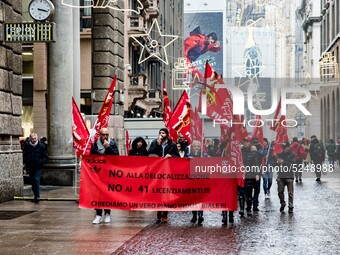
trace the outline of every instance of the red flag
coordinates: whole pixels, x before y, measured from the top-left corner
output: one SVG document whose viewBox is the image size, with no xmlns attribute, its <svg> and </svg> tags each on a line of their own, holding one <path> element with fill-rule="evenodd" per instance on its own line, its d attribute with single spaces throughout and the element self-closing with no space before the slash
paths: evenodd
<svg viewBox="0 0 340 255">
<path fill-rule="evenodd" d="M 125 141 L 126 145 L 125 143 L 126 147 L 125 145 L 126 151 L 126 155 L 128 155 L 130 150 L 130 144 L 129 133 L 127 129 L 125 132 Z"/>
<path fill-rule="evenodd" d="M 202 97 L 205 93 L 207 94 L 206 103 L 206 115 L 212 119 L 219 120 L 231 121 L 233 117 L 232 109 L 233 107 L 233 103 L 231 95 L 227 88 L 221 88 L 215 89 L 216 84 L 223 84 L 222 76 L 218 75 L 216 71 L 214 71 L 207 61 L 206 63 L 205 76 L 205 83 L 201 90 L 199 100 L 199 109 L 202 113 L 202 104 L 201 106 Z M 225 124 L 222 121 L 221 125 L 225 125 L 227 125 L 226 121 Z"/>
<path fill-rule="evenodd" d="M 197 108 L 195 108 L 194 111 L 191 111 L 191 120 L 190 118 L 191 134 L 192 140 L 202 141 L 202 121 L 197 110 Z"/>
<path fill-rule="evenodd" d="M 85 122 L 75 101 L 73 97 L 72 98 L 72 122 L 73 120 L 72 126 L 73 146 L 76 150 L 77 157 L 79 158 L 82 154 L 89 155 L 90 153 L 90 147 L 88 146 L 85 153 L 84 151 L 86 147 L 87 142 L 90 137 L 90 134 L 88 129 L 85 124 Z"/>
<path fill-rule="evenodd" d="M 243 138 L 241 125 L 242 127 L 243 125 L 240 120 L 239 116 L 234 116 L 232 121 L 239 124 L 233 124 L 231 128 L 230 128 L 228 148 L 228 160 L 230 165 L 236 166 L 237 170 L 237 182 L 239 186 L 243 187 L 244 185 L 245 172 L 240 168 L 243 167 L 243 162 L 241 148 L 240 146 Z"/>
<path fill-rule="evenodd" d="M 259 120 L 261 120 L 261 116 L 260 115 L 256 115 L 255 127 L 254 128 L 252 134 L 252 138 L 258 138 L 259 144 L 262 144 L 260 145 L 264 146 L 264 140 L 263 131 L 262 122 Z"/>
<path fill-rule="evenodd" d="M 172 112 L 169 99 L 168 96 L 165 85 L 165 83 L 163 83 L 163 121 L 166 127 L 168 126 L 168 123 L 172 115 Z"/>
<path fill-rule="evenodd" d="M 175 108 L 168 124 L 168 128 L 177 131 L 175 132 L 180 132 L 186 139 L 190 144 L 191 139 L 190 128 L 190 118 L 191 106 L 189 98 L 185 90 L 183 92 Z"/>
<path fill-rule="evenodd" d="M 238 115 L 236 119 L 239 123 L 240 122 L 243 124 L 239 127 L 241 131 L 241 133 L 240 131 L 241 139 L 242 139 L 248 136 L 248 132 L 246 128 L 245 121 L 245 119 L 244 114 L 243 116 L 242 114 L 240 119 Z"/>
<path fill-rule="evenodd" d="M 285 115 L 281 115 L 280 120 L 277 122 L 275 126 L 276 138 L 273 149 L 274 154 L 278 154 L 282 152 L 282 144 L 283 142 L 287 142 L 288 140 L 287 128 L 281 124 L 284 123 L 285 123 L 286 118 Z"/>
<path fill-rule="evenodd" d="M 101 109 L 98 115 L 95 127 L 96 132 L 93 139 L 95 141 L 99 138 L 100 134 L 100 129 L 102 128 L 106 128 L 108 125 L 109 118 L 113 102 L 114 91 L 116 84 L 116 76 L 114 76 L 112 83 L 105 98 Z"/>
</svg>

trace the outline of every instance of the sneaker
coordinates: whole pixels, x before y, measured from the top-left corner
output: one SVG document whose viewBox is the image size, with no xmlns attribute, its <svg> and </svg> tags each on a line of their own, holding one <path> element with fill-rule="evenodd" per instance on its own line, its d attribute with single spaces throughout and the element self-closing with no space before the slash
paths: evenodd
<svg viewBox="0 0 340 255">
<path fill-rule="evenodd" d="M 168 221 L 168 217 L 162 217 L 162 223 L 168 223 L 169 219 Z"/>
<path fill-rule="evenodd" d="M 293 213 L 293 207 L 289 207 L 288 213 Z"/>
<path fill-rule="evenodd" d="M 198 218 L 198 225 L 202 225 L 202 223 L 204 220 L 204 218 L 202 216 Z"/>
<path fill-rule="evenodd" d="M 285 207 L 285 205 L 281 205 L 280 210 L 280 212 L 283 212 Z"/>
<path fill-rule="evenodd" d="M 269 198 L 271 194 L 270 195 L 270 190 L 269 191 L 268 189 L 267 194 Z"/>
<path fill-rule="evenodd" d="M 105 214 L 104 222 L 106 223 L 110 223 L 111 221 L 110 214 Z"/>
<path fill-rule="evenodd" d="M 103 220 L 102 216 L 98 215 L 96 215 L 96 216 L 92 223 L 94 224 L 98 224 L 102 222 Z"/>
<path fill-rule="evenodd" d="M 265 199 L 269 199 L 270 197 L 270 195 L 269 194 L 265 194 Z"/>
<path fill-rule="evenodd" d="M 254 207 L 253 210 L 255 212 L 259 212 L 259 211 L 258 207 Z"/>
<path fill-rule="evenodd" d="M 247 216 L 252 216 L 252 212 L 251 211 L 247 211 Z"/>
<path fill-rule="evenodd" d="M 321 181 L 320 178 L 316 178 L 316 181 L 320 182 Z"/>
</svg>

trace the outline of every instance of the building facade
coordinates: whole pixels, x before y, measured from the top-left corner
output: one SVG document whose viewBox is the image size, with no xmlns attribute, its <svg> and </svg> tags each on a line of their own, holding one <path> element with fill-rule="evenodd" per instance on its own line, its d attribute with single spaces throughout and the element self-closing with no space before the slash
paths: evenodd
<svg viewBox="0 0 340 255">
<path fill-rule="evenodd" d="M 21 125 L 22 103 L 22 86 L 21 82 L 22 74 L 22 49 L 20 43 L 8 43 L 0 42 L 0 130 L 0 202 L 11 200 L 14 196 L 18 196 L 22 194 L 23 184 L 23 179 L 22 154 L 19 139 L 22 133 Z M 22 22 L 22 14 L 21 1 L 17 0 L 1 1 L 0 12 L 0 28 L 6 23 Z"/>
<path fill-rule="evenodd" d="M 320 64 L 321 82 L 320 97 L 321 103 L 320 107 L 321 115 L 321 138 L 324 143 L 329 142 L 329 139 L 336 139 L 340 137 L 340 94 L 339 71 L 338 63 L 340 56 L 340 5 L 339 1 L 327 0 L 322 0 L 320 4 L 321 12 L 321 52 L 319 60 Z"/>
</svg>

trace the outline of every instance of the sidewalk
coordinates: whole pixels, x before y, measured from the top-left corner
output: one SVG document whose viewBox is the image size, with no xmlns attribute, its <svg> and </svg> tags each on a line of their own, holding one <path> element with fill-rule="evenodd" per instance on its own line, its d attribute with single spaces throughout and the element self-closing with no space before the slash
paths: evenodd
<svg viewBox="0 0 340 255">
<path fill-rule="evenodd" d="M 170 224 L 155 225 L 155 212 L 120 211 L 112 211 L 112 222 L 108 224 L 93 225 L 94 210 L 79 208 L 78 204 L 72 200 L 77 198 L 74 187 L 43 187 L 42 194 L 43 201 L 38 204 L 23 200 L 15 200 L 0 204 L 0 255 L 28 254 L 124 254 L 249 254 L 251 248 L 253 254 L 267 254 L 275 251 L 276 254 L 334 254 L 340 249 L 339 237 L 340 214 L 338 208 L 340 204 L 340 170 L 337 166 L 335 173 L 323 176 L 320 184 L 315 181 L 314 173 L 303 173 L 303 184 L 295 184 L 295 204 L 294 215 L 280 214 L 275 179 L 273 183 L 271 199 L 265 201 L 262 189 L 260 196 L 260 211 L 251 218 L 240 219 L 236 212 L 234 226 L 221 227 L 221 216 L 219 212 L 205 212 L 205 220 L 202 227 L 190 224 L 191 212 L 170 213 Z M 258 233 L 255 239 L 253 233 Z M 331 214 L 332 220 L 328 220 Z"/>
</svg>

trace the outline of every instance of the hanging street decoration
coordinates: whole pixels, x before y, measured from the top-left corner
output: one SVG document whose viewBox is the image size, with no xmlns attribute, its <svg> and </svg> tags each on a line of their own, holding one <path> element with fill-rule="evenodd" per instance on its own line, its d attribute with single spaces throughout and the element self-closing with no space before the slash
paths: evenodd
<svg viewBox="0 0 340 255">
<path fill-rule="evenodd" d="M 139 59 L 138 64 L 142 63 L 153 57 L 158 59 L 168 66 L 169 63 L 166 48 L 176 40 L 180 37 L 176 35 L 164 35 L 161 31 L 157 19 L 154 19 L 151 26 L 149 30 L 146 34 L 138 34 L 130 35 L 142 48 Z M 142 37 L 145 43 L 143 43 L 137 38 Z M 161 39 L 165 40 L 164 41 L 164 45 L 162 45 Z"/>
<path fill-rule="evenodd" d="M 175 90 L 179 90 L 190 89 L 190 85 L 192 84 L 192 64 L 186 61 L 186 58 L 179 57 L 177 62 L 174 63 L 174 68 L 172 71 L 173 75 L 172 76 L 172 89 Z"/>
</svg>

